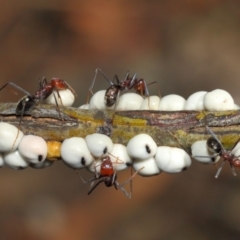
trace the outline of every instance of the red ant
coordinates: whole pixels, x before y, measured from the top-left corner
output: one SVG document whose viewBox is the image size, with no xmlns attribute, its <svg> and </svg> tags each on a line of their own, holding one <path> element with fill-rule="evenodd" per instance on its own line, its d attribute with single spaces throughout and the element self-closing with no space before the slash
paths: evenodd
<svg viewBox="0 0 240 240">
<path fill-rule="evenodd" d="M 235 156 L 235 153 L 234 155 L 233 150 L 237 144 L 239 142 L 238 140 L 232 149 L 232 150 L 227 150 L 225 149 L 220 141 L 210 128 L 207 125 L 206 128 L 207 130 L 211 136 L 212 137 L 208 138 L 207 143 L 208 150 L 213 153 L 215 153 L 211 156 L 196 156 L 199 157 L 208 157 L 210 158 L 219 156 L 220 157 L 224 160 L 223 161 L 221 165 L 218 169 L 217 174 L 216 172 L 215 178 L 219 178 L 218 177 L 222 169 L 225 162 L 228 161 L 232 170 L 233 175 L 236 176 L 237 174 L 234 167 L 239 168 L 240 168 L 240 156 Z"/>
<path fill-rule="evenodd" d="M 96 165 L 95 168 L 95 177 L 86 181 L 81 177 L 79 173 L 78 174 L 81 179 L 82 179 L 83 183 L 91 183 L 91 185 L 88 195 L 92 193 L 92 192 L 100 183 L 104 182 L 105 186 L 108 187 L 114 186 L 116 190 L 120 189 L 130 200 L 131 196 L 131 192 L 129 193 L 125 190 L 123 186 L 127 184 L 128 182 L 132 180 L 132 179 L 142 168 L 137 171 L 127 180 L 124 183 L 120 184 L 117 181 L 117 171 L 114 169 L 113 164 L 113 163 L 108 155 L 102 158 L 102 162 L 100 166 L 100 170 L 99 175 L 96 170 Z M 95 180 L 99 180 L 98 181 L 95 185 L 94 182 Z"/>
<path fill-rule="evenodd" d="M 26 94 L 17 104 L 16 110 L 16 114 L 21 116 L 20 123 L 24 113 L 32 108 L 38 101 L 43 100 L 44 100 L 49 97 L 50 93 L 51 94 L 55 89 L 57 93 L 59 98 L 61 99 L 58 90 L 63 90 L 68 89 L 76 96 L 75 92 L 69 84 L 65 81 L 59 78 L 52 78 L 50 83 L 48 83 L 46 78 L 44 76 L 39 82 L 39 89 L 32 95 L 28 92 L 16 84 L 12 82 L 9 82 L 4 85 L 0 88 L 0 91 L 8 85 L 10 85 L 21 91 Z M 57 106 L 57 101 L 55 95 L 54 94 L 55 101 Z"/>
<path fill-rule="evenodd" d="M 95 83 L 98 72 L 100 72 L 103 76 L 110 84 L 111 85 L 106 91 L 104 99 L 106 106 L 109 107 L 113 106 L 117 101 L 119 97 L 121 91 L 125 91 L 133 89 L 135 89 L 137 93 L 143 96 L 149 96 L 149 92 L 145 80 L 137 78 L 137 74 L 136 73 L 132 76 L 134 77 L 129 77 L 129 73 L 128 72 L 124 80 L 120 81 L 117 75 L 116 74 L 113 80 L 113 81 L 109 80 L 106 76 L 101 69 L 97 68 L 95 72 L 95 75 L 92 83 L 89 89 L 89 92 L 93 94 L 92 90 Z M 149 84 L 156 83 L 157 82 L 153 82 Z M 116 83 L 113 82 L 116 80 Z"/>
</svg>

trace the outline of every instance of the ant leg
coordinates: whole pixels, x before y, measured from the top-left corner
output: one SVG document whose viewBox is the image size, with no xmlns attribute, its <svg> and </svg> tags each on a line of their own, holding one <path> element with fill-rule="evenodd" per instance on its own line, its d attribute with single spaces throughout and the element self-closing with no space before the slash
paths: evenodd
<svg viewBox="0 0 240 240">
<path fill-rule="evenodd" d="M 119 185 L 123 187 L 124 186 L 136 176 L 138 172 L 139 172 L 143 169 L 145 168 L 143 167 L 139 169 L 138 169 L 131 177 L 121 184 Z"/>
<path fill-rule="evenodd" d="M 223 161 L 221 165 L 217 171 L 216 175 L 215 173 L 215 178 L 219 178 L 218 177 L 225 163 L 225 161 Z"/>
<path fill-rule="evenodd" d="M 75 171 L 77 175 L 78 175 L 84 184 L 86 184 L 92 182 L 93 182 L 98 179 L 96 176 L 93 178 L 88 180 L 84 180 L 80 174 L 77 170 L 76 168 Z"/>
<path fill-rule="evenodd" d="M 31 94 L 16 84 L 12 82 L 9 82 L 5 84 L 0 88 L 0 91 L 8 85 L 10 85 L 14 87 L 20 91 L 27 95 L 29 95 Z"/>
<path fill-rule="evenodd" d="M 39 80 L 39 89 L 43 89 L 47 84 L 47 80 L 46 77 L 43 77 L 43 78 Z"/>
<path fill-rule="evenodd" d="M 230 165 L 232 172 L 234 176 L 238 176 L 237 175 L 236 171 L 234 167 L 230 162 Z"/>
<path fill-rule="evenodd" d="M 132 193 L 131 191 L 133 190 L 131 190 L 129 194 L 124 187 L 120 185 L 116 180 L 114 184 L 114 185 L 116 189 L 120 189 L 129 199 L 131 199 Z"/>
<path fill-rule="evenodd" d="M 89 196 L 95 188 L 101 183 L 104 182 L 105 178 L 104 178 L 100 180 L 92 187 L 91 188 L 88 193 Z"/>
<path fill-rule="evenodd" d="M 75 97 L 77 97 L 77 95 L 74 89 L 65 81 L 64 82 L 69 90 L 72 92 Z"/>
<path fill-rule="evenodd" d="M 60 109 L 58 104 L 57 101 L 55 94 L 53 92 L 54 99 L 56 104 L 56 108 L 58 112 L 59 116 L 59 118 L 62 120 L 60 121 L 64 121 L 63 117 L 62 117 Z M 60 99 L 61 101 L 61 98 L 59 94 Z M 58 91 L 57 92 L 59 95 Z"/>
<path fill-rule="evenodd" d="M 89 91 L 93 96 L 93 91 L 92 90 L 96 81 L 96 80 L 98 73 L 102 73 L 100 74 L 112 85 L 114 85 L 112 81 L 108 79 L 108 78 L 100 68 L 97 68 L 95 71 L 95 75 L 93 79 L 92 83 L 89 89 Z"/>
</svg>

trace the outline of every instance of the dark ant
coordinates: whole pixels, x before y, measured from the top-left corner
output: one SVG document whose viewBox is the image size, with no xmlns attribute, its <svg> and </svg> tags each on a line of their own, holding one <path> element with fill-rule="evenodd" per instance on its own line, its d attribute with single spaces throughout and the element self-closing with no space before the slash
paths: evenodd
<svg viewBox="0 0 240 240">
<path fill-rule="evenodd" d="M 0 91 L 8 85 L 10 85 L 21 91 L 25 94 L 26 94 L 17 104 L 16 110 L 16 114 L 21 116 L 20 122 L 25 112 L 26 112 L 32 108 L 38 101 L 43 100 L 44 100 L 49 97 L 51 93 L 55 90 L 57 93 L 59 98 L 61 99 L 58 90 L 63 90 L 68 89 L 76 96 L 75 92 L 69 84 L 65 81 L 59 78 L 52 78 L 50 83 L 48 83 L 46 78 L 44 76 L 39 82 L 39 89 L 32 95 L 28 92 L 16 84 L 12 82 L 9 82 L 4 85 L 0 88 Z M 58 107 L 57 101 L 55 95 L 54 96 L 57 107 Z"/>
<path fill-rule="evenodd" d="M 113 81 L 109 80 L 106 76 L 101 69 L 97 68 L 95 72 L 95 75 L 92 83 L 89 89 L 89 92 L 93 94 L 92 90 L 95 83 L 98 72 L 100 72 L 103 76 L 110 84 L 111 85 L 106 91 L 104 99 L 105 103 L 107 107 L 111 107 L 112 106 L 118 101 L 120 94 L 121 91 L 125 91 L 133 89 L 135 89 L 136 93 L 140 94 L 142 96 L 149 96 L 149 92 L 145 80 L 137 78 L 137 74 L 136 73 L 132 76 L 134 77 L 129 77 L 129 73 L 127 73 L 125 79 L 121 81 L 119 79 L 117 75 L 116 74 L 113 80 Z M 149 84 L 156 83 L 157 82 L 153 82 Z M 113 82 L 116 80 L 116 83 Z"/>
<path fill-rule="evenodd" d="M 196 156 L 199 157 L 205 157 L 214 158 L 218 156 L 222 158 L 223 160 L 223 161 L 220 167 L 219 167 L 215 176 L 217 179 L 222 169 L 225 162 L 228 161 L 230 165 L 233 175 L 236 176 L 237 174 L 234 167 L 239 168 L 240 166 L 240 156 L 235 156 L 235 153 L 234 155 L 233 150 L 239 141 L 237 141 L 233 148 L 231 150 L 227 150 L 225 149 L 220 141 L 210 128 L 207 125 L 206 128 L 209 134 L 211 134 L 211 137 L 208 138 L 207 143 L 207 147 L 209 151 L 213 153 L 213 155 L 211 156 Z"/>
<path fill-rule="evenodd" d="M 108 187 L 114 186 L 117 191 L 119 189 L 131 200 L 132 188 L 129 194 L 123 187 L 125 185 L 132 180 L 132 179 L 142 168 L 137 171 L 128 179 L 124 182 L 125 183 L 119 184 L 117 181 L 117 172 L 114 168 L 113 163 L 108 155 L 102 158 L 102 162 L 100 166 L 100 173 L 98 174 L 95 168 L 95 177 L 86 181 L 82 178 L 78 172 L 77 172 L 80 178 L 82 179 L 83 183 L 91 183 L 90 189 L 88 193 L 88 195 L 92 193 L 92 192 L 100 183 L 104 182 L 105 186 Z M 98 181 L 95 185 L 94 182 L 95 180 L 99 180 Z"/>
</svg>

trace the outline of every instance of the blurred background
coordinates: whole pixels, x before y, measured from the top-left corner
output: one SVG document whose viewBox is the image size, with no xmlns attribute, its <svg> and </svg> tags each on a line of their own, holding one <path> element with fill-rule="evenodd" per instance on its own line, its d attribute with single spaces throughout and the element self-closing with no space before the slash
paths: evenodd
<svg viewBox="0 0 240 240">
<path fill-rule="evenodd" d="M 78 96 L 75 107 L 85 103 L 89 87 L 92 81 L 96 68 L 100 67 L 111 80 L 116 73 L 122 79 L 127 72 L 136 73 L 148 82 L 158 81 L 162 95 L 173 93 L 181 95 L 186 98 L 195 91 L 210 91 L 216 88 L 225 89 L 233 95 L 236 103 L 240 104 L 238 83 L 240 76 L 240 2 L 223 0 L 186 0 L 158 1 L 134 0 L 108 1 L 104 0 L 82 1 L 45 0 L 25 1 L 10 0 L 1 2 L 0 29 L 0 84 L 10 81 L 16 83 L 31 93 L 37 91 L 39 79 L 44 76 L 49 80 L 53 77 L 59 77 L 65 80 L 76 90 Z M 89 197 L 87 194 L 89 186 L 81 181 L 74 171 L 59 161 L 48 168 L 41 170 L 29 169 L 17 171 L 4 167 L 0 175 L 0 240 L 22 239 L 26 240 L 31 239 L 71 240 L 80 239 L 139 239 L 193 239 L 197 240 L 218 239 L 239 239 L 240 235 L 239 221 L 240 210 L 239 176 L 234 178 L 227 163 L 218 180 L 214 179 L 217 168 L 213 166 L 207 166 L 194 162 L 192 167 L 186 172 L 174 175 L 162 174 L 156 177 L 146 178 L 136 176 L 133 181 L 133 198 L 130 200 L 120 191 L 100 185 Z M 16 101 L 20 98 L 6 89 L 1 92 L 1 102 Z M 99 75 L 94 90 L 104 89 L 108 87 L 108 82 Z M 120 183 L 130 177 L 130 170 L 118 174 Z M 157 94 L 156 86 L 152 85 L 149 90 L 151 94 Z M 82 175 L 87 179 L 92 176 L 83 170 Z"/>
</svg>

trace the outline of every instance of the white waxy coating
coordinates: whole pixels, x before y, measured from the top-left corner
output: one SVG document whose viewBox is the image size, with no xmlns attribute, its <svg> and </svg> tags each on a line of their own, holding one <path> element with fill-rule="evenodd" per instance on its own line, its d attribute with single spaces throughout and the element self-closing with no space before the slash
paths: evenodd
<svg viewBox="0 0 240 240">
<path fill-rule="evenodd" d="M 15 126 L 8 123 L 2 122 L 0 122 L 0 152 L 7 152 L 16 150 L 20 142 L 24 135 L 22 131 L 21 131 L 16 127 Z"/>
<path fill-rule="evenodd" d="M 50 166 L 56 161 L 51 161 L 47 160 L 39 163 L 33 164 L 35 163 L 30 163 L 29 166 L 35 169 L 42 169 Z"/>
<path fill-rule="evenodd" d="M 85 104 L 83 105 L 82 105 L 78 108 L 81 109 L 89 109 L 89 104 Z"/>
<path fill-rule="evenodd" d="M 221 89 L 217 89 L 207 93 L 204 97 L 204 106 L 205 110 L 214 111 L 218 111 L 231 110 L 235 109 L 235 106 L 234 101 L 232 97 L 227 91 Z"/>
<path fill-rule="evenodd" d="M 166 111 L 173 111 L 184 110 L 185 105 L 186 101 L 184 98 L 178 95 L 174 94 L 169 94 L 171 95 L 167 95 L 162 98 L 159 105 L 159 110 Z"/>
<path fill-rule="evenodd" d="M 110 158 L 113 164 L 113 166 L 116 171 L 120 171 L 125 169 L 129 167 L 127 166 L 130 166 L 132 162 L 132 160 L 129 155 L 128 155 L 126 146 L 125 146 L 121 144 L 113 144 L 113 148 L 109 155 Z"/>
<path fill-rule="evenodd" d="M 47 154 L 47 144 L 45 140 L 41 137 L 33 135 L 25 135 L 22 139 L 19 145 L 18 150 L 21 155 L 28 161 L 32 163 L 37 163 L 45 161 Z"/>
<path fill-rule="evenodd" d="M 99 91 L 94 94 L 93 95 L 90 100 L 89 105 L 89 109 L 94 109 L 103 110 L 110 109 L 114 109 L 114 106 L 116 105 L 110 106 L 112 107 L 107 107 L 105 103 L 105 99 L 104 101 L 106 90 L 101 90 Z"/>
<path fill-rule="evenodd" d="M 152 137 L 147 134 L 139 134 L 130 139 L 127 145 L 127 151 L 129 156 L 134 159 L 143 160 L 148 159 L 156 154 L 157 150 L 157 146 L 155 142 L 152 138 Z"/>
<path fill-rule="evenodd" d="M 94 160 L 87 146 L 86 142 L 84 138 L 77 137 L 73 137 L 64 140 L 61 146 L 61 156 L 64 162 L 69 166 L 73 168 L 82 168 L 87 166 L 91 164 Z"/>
<path fill-rule="evenodd" d="M 0 167 L 3 167 L 4 166 L 3 153 L 0 153 Z"/>
<path fill-rule="evenodd" d="M 143 100 L 144 100 L 143 97 L 138 94 L 134 93 L 125 93 L 119 97 L 119 99 L 117 103 L 116 110 L 120 111 L 131 110 L 139 110 L 141 107 Z"/>
<path fill-rule="evenodd" d="M 185 110 L 191 110 L 200 111 L 205 109 L 204 106 L 203 101 L 204 97 L 207 92 L 205 91 L 198 91 L 200 92 L 196 92 L 189 96 L 187 100 L 186 99 Z"/>
<path fill-rule="evenodd" d="M 141 160 L 135 160 L 133 163 L 133 167 L 135 171 L 138 171 L 140 168 L 141 170 L 137 173 L 142 176 L 150 176 L 157 175 L 161 173 L 161 171 L 158 167 L 155 161 L 154 157 L 152 157 L 143 161 Z M 141 169 L 142 167 L 143 169 Z"/>
<path fill-rule="evenodd" d="M 93 134 L 87 135 L 85 138 L 88 148 L 93 155 L 98 158 L 108 154 L 108 153 L 112 151 L 113 145 L 111 138 L 103 134 L 95 133 Z"/>
<path fill-rule="evenodd" d="M 147 96 L 143 101 L 141 106 L 140 109 L 143 110 L 159 110 L 160 98 L 161 97 L 155 96 Z"/>
<path fill-rule="evenodd" d="M 203 163 L 208 164 L 214 164 L 220 160 L 220 157 L 218 155 L 214 156 L 213 157 L 213 153 L 209 152 L 207 146 L 207 140 L 200 140 L 202 141 L 197 141 L 191 145 L 191 147 L 192 157 L 196 160 Z"/>
<path fill-rule="evenodd" d="M 74 95 L 69 88 L 64 90 L 58 90 L 58 93 L 57 92 L 57 91 L 53 91 L 53 93 L 44 101 L 48 104 L 51 104 L 56 105 L 56 104 L 55 98 L 57 99 L 57 104 L 60 106 L 64 106 L 68 107 L 72 106 L 75 100 L 75 96 Z M 55 95 L 55 97 L 54 99 L 54 95 Z M 59 97 L 60 95 L 60 99 Z M 59 93 L 59 96 L 58 94 Z"/>
<path fill-rule="evenodd" d="M 20 170 L 25 168 L 28 167 L 29 164 L 27 160 L 19 154 L 18 150 L 14 150 L 16 151 L 5 153 L 4 152 L 3 160 L 4 158 L 4 163 L 9 167 L 16 170 Z"/>
<path fill-rule="evenodd" d="M 165 172 L 170 173 L 176 173 L 181 172 L 187 169 L 191 164 L 191 159 L 190 157 L 183 149 L 179 148 L 164 146 L 159 146 L 155 157 L 156 163 L 159 168 L 160 169 Z"/>
</svg>

